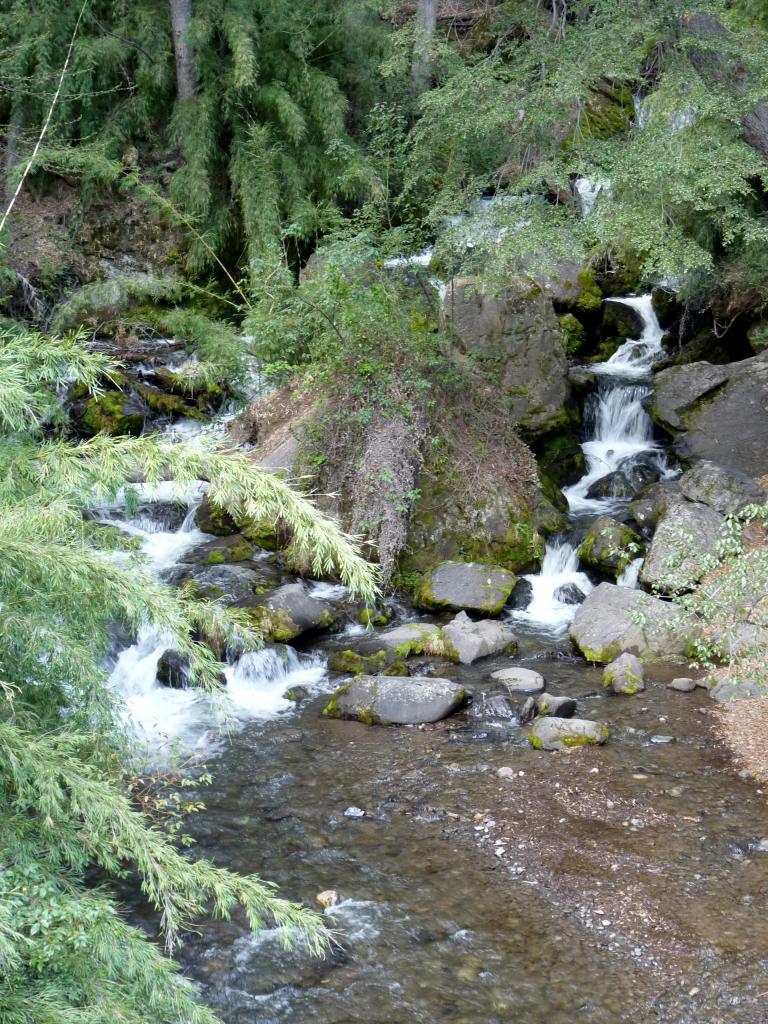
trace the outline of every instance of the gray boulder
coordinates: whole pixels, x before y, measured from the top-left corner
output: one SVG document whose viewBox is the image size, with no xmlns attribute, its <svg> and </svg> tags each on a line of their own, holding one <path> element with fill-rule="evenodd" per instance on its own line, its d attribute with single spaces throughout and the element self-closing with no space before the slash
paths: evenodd
<svg viewBox="0 0 768 1024">
<path fill-rule="evenodd" d="M 465 277 L 451 280 L 444 302 L 444 318 L 457 337 L 460 348 L 477 363 L 484 364 L 492 371 L 509 402 L 511 418 L 529 438 L 569 426 L 570 418 L 567 406 L 570 396 L 567 358 L 561 329 L 550 298 L 526 284 L 496 292 L 477 278 Z"/>
<path fill-rule="evenodd" d="M 171 574 L 170 581 L 177 584 L 188 579 L 194 580 L 203 596 L 227 606 L 253 607 L 259 600 L 258 593 L 270 589 L 278 583 L 278 574 L 273 568 L 262 563 L 256 566 L 252 563 L 225 563 L 194 566 L 183 566 L 177 571 Z"/>
<path fill-rule="evenodd" d="M 766 694 L 765 686 L 760 684 L 754 680 L 734 676 L 728 669 L 723 668 L 715 671 L 707 681 L 707 691 L 712 699 L 718 703 L 728 703 L 759 698 L 765 698 Z"/>
<path fill-rule="evenodd" d="M 460 708 L 468 698 L 467 690 L 445 678 L 415 676 L 407 677 L 362 675 L 356 678 L 336 691 L 323 711 L 325 717 L 355 719 L 368 724 L 419 724 L 439 721 Z"/>
<path fill-rule="evenodd" d="M 506 651 L 511 653 L 517 646 L 515 634 L 509 626 L 495 620 L 482 620 L 474 623 L 465 612 L 460 612 L 443 630 L 443 637 L 448 655 L 463 664 L 470 664 L 479 658 Z"/>
<path fill-rule="evenodd" d="M 546 716 L 536 720 L 530 730 L 528 740 L 532 748 L 540 750 L 558 750 L 606 743 L 608 736 L 608 730 L 604 725 L 587 720 L 574 718 L 566 719 Z"/>
<path fill-rule="evenodd" d="M 654 419 L 661 425 L 674 432 L 685 429 L 685 419 L 698 402 L 710 395 L 725 384 L 729 377 L 728 367 L 702 362 L 696 362 L 685 365 L 669 367 L 655 375 L 653 403 L 651 409 Z"/>
<path fill-rule="evenodd" d="M 736 513 L 749 504 L 762 504 L 766 498 L 766 492 L 749 477 L 742 473 L 725 468 L 707 460 L 700 460 L 680 478 L 680 486 L 682 493 L 689 501 L 704 504 L 724 515 Z"/>
<path fill-rule="evenodd" d="M 570 627 L 570 637 L 588 661 L 607 665 L 625 650 L 646 660 L 659 661 L 675 658 L 684 654 L 692 629 L 679 607 L 643 592 L 603 582 L 589 594 L 578 610 Z"/>
<path fill-rule="evenodd" d="M 679 480 L 663 481 L 652 484 L 643 490 L 639 496 L 629 504 L 629 512 L 637 523 L 643 528 L 651 528 L 655 527 L 660 518 L 674 505 L 684 501 Z"/>
<path fill-rule="evenodd" d="M 638 656 L 625 652 L 613 661 L 602 671 L 602 685 L 616 694 L 633 695 L 645 690 L 643 667 Z"/>
<path fill-rule="evenodd" d="M 504 607 L 515 585 L 515 574 L 498 566 L 472 562 L 445 561 L 423 576 L 414 594 L 414 602 L 417 607 L 428 609 L 469 609 L 497 615 Z"/>
<path fill-rule="evenodd" d="M 721 536 L 723 517 L 713 509 L 703 504 L 686 502 L 673 505 L 659 522 L 652 540 L 640 574 L 640 579 L 644 584 L 666 591 L 689 587 L 700 578 L 705 569 L 707 558 L 715 552 Z"/>
<path fill-rule="evenodd" d="M 768 349 L 751 358 L 723 366 L 713 366 L 707 363 L 697 363 L 667 369 L 657 375 L 655 400 L 652 408 L 655 418 L 674 432 L 680 432 L 675 444 L 681 455 L 688 460 L 706 459 L 752 478 L 759 478 L 768 472 Z"/>
<path fill-rule="evenodd" d="M 283 642 L 290 640 L 311 629 L 328 628 L 334 625 L 336 621 L 335 613 L 324 603 L 311 596 L 302 582 L 285 584 L 269 594 L 257 597 L 253 613 L 255 623 L 271 639 Z"/>
<path fill-rule="evenodd" d="M 530 580 L 523 578 L 519 578 L 516 583 L 509 600 L 509 608 L 516 610 L 525 610 L 531 602 L 533 594 L 533 586 Z"/>
<path fill-rule="evenodd" d="M 555 589 L 553 596 L 555 600 L 567 605 L 576 605 L 582 603 L 586 597 L 585 593 L 574 583 L 567 583 Z"/>
<path fill-rule="evenodd" d="M 511 667 L 491 672 L 491 678 L 503 684 L 510 693 L 525 694 L 537 694 L 543 691 L 545 686 L 544 678 L 538 673 L 529 669 L 518 667 Z"/>
</svg>

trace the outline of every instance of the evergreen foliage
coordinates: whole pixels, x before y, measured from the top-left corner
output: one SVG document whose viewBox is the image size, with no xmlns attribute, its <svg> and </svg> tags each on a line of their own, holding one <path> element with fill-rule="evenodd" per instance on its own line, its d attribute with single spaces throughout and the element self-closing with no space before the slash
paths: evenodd
<svg viewBox="0 0 768 1024">
<path fill-rule="evenodd" d="M 134 874 L 160 916 L 166 947 L 171 951 L 190 922 L 208 913 L 227 917 L 239 905 L 254 929 L 274 921 L 286 942 L 303 942 L 318 953 L 329 939 L 315 914 L 277 897 L 272 886 L 182 855 L 161 826 L 132 804 L 126 785 L 131 753 L 114 695 L 106 688 L 104 666 L 111 622 L 120 621 L 135 631 L 147 625 L 172 639 L 174 647 L 190 659 L 192 683 L 214 690 L 220 666 L 211 650 L 231 645 L 248 650 L 260 640 L 242 615 L 157 584 L 123 535 L 88 518 L 88 511 L 130 489 L 129 480 L 210 479 L 210 501 L 246 517 L 281 519 L 292 533 L 294 550 L 319 574 L 336 570 L 352 589 L 369 598 L 375 594 L 375 578 L 347 536 L 278 478 L 256 469 L 235 452 L 191 450 L 152 438 L 117 439 L 101 436 L 77 445 L 57 435 L 65 417 L 57 393 L 73 379 L 92 388 L 111 368 L 104 356 L 86 353 L 75 336 L 57 340 L 16 330 L 0 334 L 0 534 L 4 555 L 0 569 L 0 880 L 0 1017 L 4 1022 L 213 1021 L 211 1013 L 195 1003 L 193 991 L 152 943 L 122 920 L 107 887 L 87 887 L 84 876 L 96 866 L 106 878 Z"/>
</svg>

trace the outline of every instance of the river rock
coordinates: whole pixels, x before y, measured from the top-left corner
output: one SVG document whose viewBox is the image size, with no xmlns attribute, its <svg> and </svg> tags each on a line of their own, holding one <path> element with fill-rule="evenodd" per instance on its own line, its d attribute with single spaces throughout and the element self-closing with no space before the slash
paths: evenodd
<svg viewBox="0 0 768 1024">
<path fill-rule="evenodd" d="M 625 652 L 613 661 L 602 671 L 602 685 L 616 694 L 633 695 L 645 690 L 643 667 L 638 657 L 630 653 Z"/>
<path fill-rule="evenodd" d="M 241 534 L 237 533 L 226 536 L 219 536 L 200 545 L 187 552 L 183 556 L 183 563 L 204 564 L 213 565 L 234 562 L 248 561 L 253 558 L 254 550 L 252 544 L 244 538 Z"/>
<path fill-rule="evenodd" d="M 483 694 L 474 698 L 467 712 L 469 718 L 484 721 L 512 720 L 517 717 L 506 698 L 499 694 Z"/>
<path fill-rule="evenodd" d="M 549 297 L 524 282 L 520 286 L 498 291 L 475 277 L 461 277 L 450 281 L 443 306 L 446 321 L 457 338 L 460 349 L 472 359 L 492 370 L 509 404 L 509 415 L 526 437 L 534 437 L 570 426 L 568 364 L 561 328 Z"/>
<path fill-rule="evenodd" d="M 755 680 L 742 678 L 737 675 L 733 675 L 731 670 L 723 668 L 715 671 L 707 681 L 707 691 L 710 697 L 718 703 L 729 703 L 765 697 L 765 687 Z"/>
<path fill-rule="evenodd" d="M 586 594 L 574 583 L 567 583 L 555 589 L 553 596 L 555 600 L 567 605 L 577 605 L 582 603 L 586 598 Z"/>
<path fill-rule="evenodd" d="M 571 718 L 570 719 L 556 718 L 547 716 L 536 719 L 530 730 L 528 740 L 532 748 L 540 750 L 557 750 L 605 743 L 608 737 L 608 729 L 603 725 L 588 720 Z"/>
<path fill-rule="evenodd" d="M 442 632 L 437 625 L 427 622 L 414 622 L 403 624 L 365 638 L 355 645 L 357 650 L 363 654 L 372 654 L 379 651 L 393 652 L 402 657 L 426 653 L 442 653 Z"/>
<path fill-rule="evenodd" d="M 668 685 L 666 688 L 680 692 L 693 692 L 697 687 L 697 683 L 695 679 L 684 677 L 674 678 Z"/>
<path fill-rule="evenodd" d="M 511 667 L 491 672 L 491 678 L 503 684 L 510 693 L 527 694 L 537 694 L 544 690 L 545 684 L 544 678 L 538 673 L 532 670 L 520 667 Z"/>
<path fill-rule="evenodd" d="M 527 609 L 532 600 L 533 592 L 533 586 L 530 580 L 523 578 L 519 578 L 516 582 L 510 597 L 508 604 L 511 609 L 518 610 L 523 610 Z"/>
<path fill-rule="evenodd" d="M 356 678 L 336 691 L 323 713 L 326 717 L 356 719 L 367 724 L 419 724 L 439 721 L 460 708 L 468 700 L 467 690 L 450 680 L 436 677 L 415 676 L 405 677 L 364 675 Z"/>
<path fill-rule="evenodd" d="M 680 478 L 680 488 L 683 494 L 689 501 L 704 504 L 724 515 L 736 513 L 749 504 L 761 504 L 765 502 L 766 492 L 749 477 L 742 473 L 725 468 L 707 460 L 700 460 Z"/>
<path fill-rule="evenodd" d="M 591 500 L 609 498 L 632 498 L 637 490 L 632 484 L 627 475 L 621 470 L 616 470 L 595 481 L 587 491 L 586 497 Z"/>
<path fill-rule="evenodd" d="M 663 481 L 652 484 L 644 489 L 636 499 L 629 504 L 629 511 L 636 523 L 646 530 L 655 527 L 660 518 L 674 505 L 684 501 L 679 480 Z"/>
<path fill-rule="evenodd" d="M 482 620 L 474 623 L 462 610 L 443 630 L 443 636 L 447 650 L 450 656 L 462 664 L 470 664 L 479 658 L 505 651 L 512 654 L 517 647 L 517 641 L 514 633 L 510 626 L 495 620 Z"/>
<path fill-rule="evenodd" d="M 156 673 L 157 680 L 162 684 L 177 689 L 186 688 L 189 682 L 190 666 L 189 658 L 177 651 L 170 650 L 163 653 L 158 662 Z"/>
<path fill-rule="evenodd" d="M 715 552 L 721 536 L 724 517 L 704 504 L 686 502 L 673 505 L 658 523 L 640 574 L 640 579 L 644 584 L 666 591 L 689 587 L 699 579 L 705 569 L 707 558 Z"/>
<path fill-rule="evenodd" d="M 609 575 L 618 576 L 637 555 L 642 540 L 631 528 L 608 516 L 599 516 L 590 527 L 578 550 L 579 559 L 587 565 Z"/>
<path fill-rule="evenodd" d="M 608 664 L 625 650 L 647 660 L 664 660 L 683 655 L 692 630 L 679 607 L 643 592 L 603 582 L 591 592 L 576 613 L 570 628 L 570 637 L 585 657 L 592 662 Z M 641 621 L 634 621 L 637 615 Z"/>
<path fill-rule="evenodd" d="M 259 595 L 274 588 L 279 578 L 276 569 L 261 562 L 257 566 L 252 563 L 233 563 L 193 565 L 182 565 L 170 575 L 171 582 L 178 584 L 186 579 L 194 580 L 202 595 L 211 600 L 215 600 L 226 606 L 252 607 L 259 601 Z"/>
<path fill-rule="evenodd" d="M 472 562 L 446 561 L 435 567 L 423 576 L 414 594 L 414 603 L 417 607 L 434 610 L 439 609 L 468 609 L 497 615 L 504 607 L 515 585 L 514 574 L 498 566 Z"/>
<path fill-rule="evenodd" d="M 655 397 L 652 410 L 656 420 L 678 434 L 675 447 L 686 460 L 704 459 L 757 479 L 768 472 L 768 350 L 753 357 L 723 366 L 713 366 L 707 363 L 696 363 L 667 369 L 657 375 Z"/>
<path fill-rule="evenodd" d="M 541 716 L 547 716 L 559 718 L 571 718 L 575 713 L 577 704 L 575 699 L 565 696 L 558 696 L 544 692 L 534 699 L 536 707 L 536 713 Z"/>
<path fill-rule="evenodd" d="M 336 617 L 333 611 L 323 602 L 311 596 L 302 582 L 285 584 L 269 594 L 257 597 L 253 613 L 255 623 L 270 639 L 280 642 L 286 642 L 311 629 L 328 628 L 335 624 Z"/>
</svg>

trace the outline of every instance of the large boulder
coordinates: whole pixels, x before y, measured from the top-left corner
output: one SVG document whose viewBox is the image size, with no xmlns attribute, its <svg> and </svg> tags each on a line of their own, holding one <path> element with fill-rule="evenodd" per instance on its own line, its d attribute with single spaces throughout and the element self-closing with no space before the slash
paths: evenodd
<svg viewBox="0 0 768 1024">
<path fill-rule="evenodd" d="M 450 281 L 444 302 L 445 318 L 457 337 L 460 347 L 472 360 L 486 364 L 493 369 L 502 390 L 510 404 L 510 415 L 525 436 L 534 437 L 565 427 L 570 424 L 568 365 L 561 327 L 555 314 L 551 300 L 536 287 L 512 288 L 497 293 L 477 278 L 467 277 Z"/>
<path fill-rule="evenodd" d="M 414 594 L 414 602 L 417 607 L 428 609 L 469 609 L 494 615 L 502 611 L 515 585 L 515 575 L 498 566 L 475 563 L 447 561 L 430 570 L 421 580 Z"/>
<path fill-rule="evenodd" d="M 462 664 L 470 664 L 480 658 L 502 652 L 512 653 L 517 648 L 517 641 L 513 630 L 507 624 L 494 620 L 482 620 L 474 623 L 463 610 L 442 630 L 447 652 L 452 658 Z"/>
<path fill-rule="evenodd" d="M 720 513 L 701 503 L 684 502 L 673 505 L 662 518 L 658 524 L 640 573 L 640 579 L 644 584 L 666 591 L 688 588 L 699 579 L 705 570 L 708 557 L 714 553 L 720 539 L 724 520 Z"/>
<path fill-rule="evenodd" d="M 355 645 L 357 650 L 364 654 L 370 654 L 382 650 L 395 653 L 399 657 L 405 657 L 415 654 L 431 653 L 433 647 L 436 653 L 442 643 L 442 632 L 436 624 L 425 622 L 414 622 L 403 624 L 365 638 Z"/>
<path fill-rule="evenodd" d="M 691 628 L 683 613 L 677 606 L 643 592 L 603 582 L 595 588 L 579 608 L 570 627 L 570 637 L 588 661 L 606 665 L 626 650 L 648 661 L 661 661 L 673 659 L 683 655 L 691 634 Z"/>
<path fill-rule="evenodd" d="M 536 750 L 558 750 L 606 743 L 608 736 L 608 729 L 603 725 L 588 720 L 545 716 L 537 719 L 531 728 L 528 737 L 530 745 Z"/>
<path fill-rule="evenodd" d="M 628 564 L 637 556 L 642 539 L 631 528 L 607 516 L 601 516 L 591 525 L 578 550 L 578 556 L 583 563 L 604 573 L 615 577 L 621 574 Z"/>
<path fill-rule="evenodd" d="M 766 499 L 766 492 L 749 477 L 742 473 L 725 468 L 707 460 L 700 460 L 680 478 L 680 488 L 682 493 L 689 501 L 701 503 L 725 515 L 736 513 L 749 504 L 762 504 Z"/>
<path fill-rule="evenodd" d="M 322 713 L 327 717 L 356 719 L 370 725 L 377 724 L 419 724 L 439 721 L 460 708 L 467 701 L 467 690 L 445 678 L 414 676 L 406 677 L 361 675 L 337 690 Z"/>
<path fill-rule="evenodd" d="M 255 624 L 261 629 L 269 639 L 279 642 L 288 642 L 307 630 L 330 627 L 335 624 L 336 617 L 333 611 L 323 602 L 311 596 L 302 582 L 286 583 L 269 594 L 257 597 L 252 613 Z"/>
<path fill-rule="evenodd" d="M 768 350 L 754 357 L 723 366 L 700 363 L 668 368 L 657 375 L 652 410 L 655 420 L 677 435 L 676 448 L 682 457 L 689 460 L 705 459 L 756 479 L 768 471 Z"/>
</svg>

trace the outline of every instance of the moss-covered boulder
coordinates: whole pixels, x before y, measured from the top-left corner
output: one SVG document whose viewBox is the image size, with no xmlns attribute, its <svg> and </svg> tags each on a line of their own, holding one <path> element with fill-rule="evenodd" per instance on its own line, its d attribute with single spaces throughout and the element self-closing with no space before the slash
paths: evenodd
<svg viewBox="0 0 768 1024">
<path fill-rule="evenodd" d="M 331 628 L 336 622 L 336 616 L 333 610 L 324 603 L 311 596 L 304 584 L 299 582 L 285 584 L 268 594 L 257 597 L 255 604 L 251 609 L 251 616 L 256 626 L 263 631 L 267 638 L 276 642 L 288 642 L 307 630 Z"/>
<path fill-rule="evenodd" d="M 138 435 L 142 432 L 149 409 L 146 404 L 135 394 L 129 391 L 106 391 L 87 400 L 80 422 L 83 429 L 87 434 L 107 433 L 113 435 Z"/>
<path fill-rule="evenodd" d="M 642 542 L 640 536 L 629 527 L 608 516 L 601 516 L 592 524 L 578 550 L 579 558 L 583 563 L 608 575 L 619 576 L 630 562 L 637 557 Z"/>
<path fill-rule="evenodd" d="M 218 536 L 226 536 L 236 534 L 240 532 L 236 523 L 226 510 L 220 508 L 212 503 L 207 496 L 204 496 L 195 513 L 195 524 L 202 532 Z"/>
<path fill-rule="evenodd" d="M 515 584 L 515 575 L 499 566 L 468 562 L 446 561 L 433 568 L 422 577 L 414 593 L 414 603 L 418 607 L 430 610 L 451 609 L 455 610 L 468 609 L 494 615 L 500 613 L 507 602 Z"/>
<path fill-rule="evenodd" d="M 615 694 L 634 695 L 645 690 L 643 666 L 639 658 L 635 655 L 625 652 L 604 668 L 601 679 L 603 687 Z"/>
</svg>

